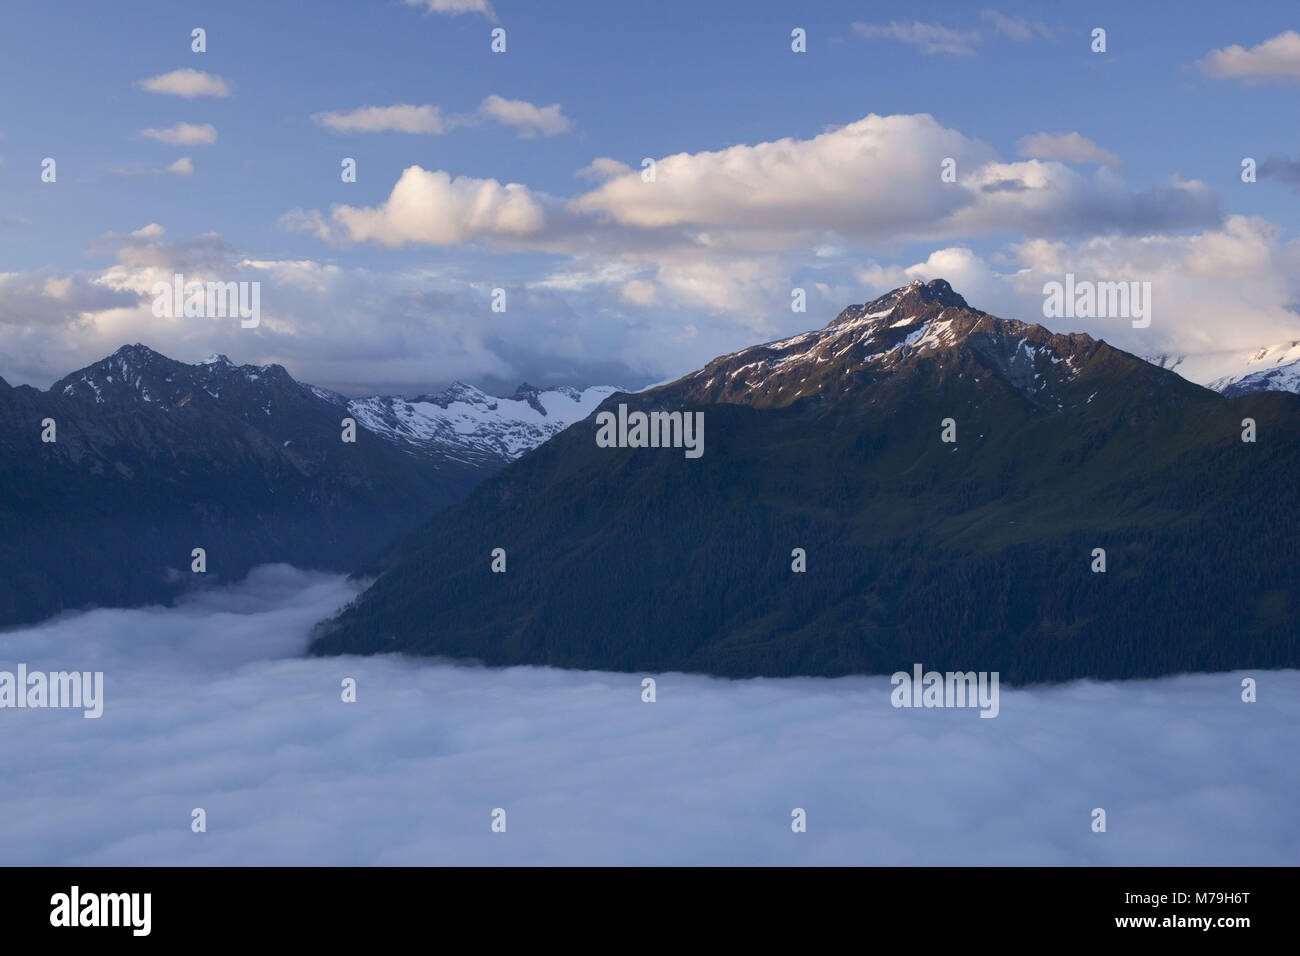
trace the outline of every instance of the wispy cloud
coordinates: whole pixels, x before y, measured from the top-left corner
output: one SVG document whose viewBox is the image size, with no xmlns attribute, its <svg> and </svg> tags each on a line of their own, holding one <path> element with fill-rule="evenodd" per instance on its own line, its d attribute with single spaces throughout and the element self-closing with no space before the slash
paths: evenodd
<svg viewBox="0 0 1300 956">
<path fill-rule="evenodd" d="M 978 30 L 953 28 L 946 25 L 915 21 L 892 21 L 887 24 L 852 23 L 852 28 L 859 35 L 867 38 L 892 39 L 915 47 L 926 55 L 940 53 L 960 57 L 970 57 L 984 38 Z M 995 33 L 1018 42 L 1054 38 L 1057 32 L 1045 24 L 1022 17 L 1007 16 L 993 9 L 986 9 L 981 12 L 981 19 L 989 25 Z"/>
<path fill-rule="evenodd" d="M 190 68 L 176 70 L 140 81 L 138 86 L 149 92 L 192 98 L 205 96 L 224 97 L 229 95 L 229 86 L 221 77 Z"/>
<path fill-rule="evenodd" d="M 488 0 L 403 0 L 408 6 L 424 8 L 426 12 L 455 16 L 472 13 L 477 13 L 485 16 L 495 22 L 497 16 Z"/>
<path fill-rule="evenodd" d="M 1089 139 L 1076 132 L 1063 134 L 1038 133 L 1023 137 L 1018 143 L 1019 155 L 1035 159 L 1052 160 L 1073 163 L 1096 164 L 1117 167 L 1121 165 L 1121 160 L 1117 155 L 1099 146 Z"/>
<path fill-rule="evenodd" d="M 975 46 L 980 40 L 979 32 L 957 30 L 937 24 L 924 23 L 919 21 L 905 22 L 895 21 L 884 25 L 855 22 L 852 26 L 854 31 L 862 37 L 892 39 L 916 47 L 924 54 L 943 53 L 958 56 L 973 56 Z"/>
<path fill-rule="evenodd" d="M 166 175 L 187 176 L 193 175 L 195 170 L 192 161 L 189 157 L 181 157 L 166 167 L 158 168 L 145 168 L 131 169 L 123 168 L 112 170 L 115 175 L 126 177 L 157 177 Z"/>
<path fill-rule="evenodd" d="M 171 145 L 200 145 L 214 143 L 217 138 L 217 129 L 211 124 L 194 124 L 179 122 L 171 127 L 165 128 L 148 128 L 140 131 L 141 136 Z"/>
<path fill-rule="evenodd" d="M 510 100 L 495 94 L 485 97 L 476 112 L 468 114 L 445 114 L 439 106 L 402 104 L 387 106 L 366 106 L 347 112 L 320 112 L 311 116 L 314 122 L 337 133 L 368 133 L 397 132 L 413 134 L 445 134 L 458 127 L 476 126 L 490 122 L 513 128 L 519 138 L 525 139 L 562 134 L 574 128 L 572 121 L 564 115 L 560 103 L 541 107 L 524 100 Z"/>
<path fill-rule="evenodd" d="M 981 18 L 992 26 L 995 31 L 1019 42 L 1027 42 L 1036 38 L 1053 39 L 1057 32 L 1041 22 L 1031 21 L 1023 17 L 1011 17 L 991 9 L 986 9 L 981 12 Z"/>
<path fill-rule="evenodd" d="M 438 107 L 429 105 L 398 104 L 390 106 L 366 106 L 347 112 L 322 112 L 313 114 L 312 121 L 337 133 L 357 133 L 397 132 L 413 134 L 441 134 L 449 128 Z"/>
<path fill-rule="evenodd" d="M 580 178 L 598 182 L 631 173 L 633 169 L 625 163 L 608 157 L 598 157 L 586 166 L 578 170 L 575 175 Z"/>
</svg>

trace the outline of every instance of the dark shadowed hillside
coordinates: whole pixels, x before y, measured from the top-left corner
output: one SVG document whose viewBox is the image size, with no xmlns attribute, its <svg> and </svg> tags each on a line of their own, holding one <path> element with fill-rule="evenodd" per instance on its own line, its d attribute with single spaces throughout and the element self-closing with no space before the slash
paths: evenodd
<svg viewBox="0 0 1300 956">
<path fill-rule="evenodd" d="M 281 366 L 235 366 L 223 357 L 187 366 L 136 344 L 65 378 L 46 391 L 0 384 L 0 625 L 36 620 L 65 609 L 161 601 L 200 581 L 231 580 L 261 562 L 284 561 L 307 567 L 346 570 L 427 515 L 461 497 L 485 471 L 450 457 L 412 451 L 359 427 L 353 445 L 340 440 L 348 401 L 333 393 L 295 382 Z M 202 576 L 191 573 L 192 549 L 206 550 L 207 572 Z M 42 442 L 45 419 L 55 421 L 55 442 Z"/>
<path fill-rule="evenodd" d="M 1084 335 L 1062 335 L 974 310 L 941 279 L 847 309 L 822 330 L 725 356 L 671 385 L 607 400 L 601 407 L 703 411 L 705 454 L 693 461 L 676 448 L 597 448 L 594 418 L 575 425 L 480 486 L 464 502 L 435 516 L 364 569 L 379 580 L 347 610 L 317 631 L 316 653 L 403 651 L 474 658 L 493 663 L 633 670 L 690 670 L 737 676 L 890 672 L 920 662 L 940 668 L 998 670 L 1011 681 L 1146 676 L 1182 671 L 1300 664 L 1296 474 L 1300 474 L 1300 397 L 1274 392 L 1228 399 Z M 494 547 L 507 551 L 506 573 L 489 570 Z M 1257 420 L 1258 442 L 1241 441 L 1245 417 Z M 806 550 L 807 572 L 791 571 L 794 548 Z M 1106 549 L 1106 572 L 1092 572 L 1094 548 Z M 941 441 L 941 421 L 953 418 L 956 442 Z"/>
</svg>

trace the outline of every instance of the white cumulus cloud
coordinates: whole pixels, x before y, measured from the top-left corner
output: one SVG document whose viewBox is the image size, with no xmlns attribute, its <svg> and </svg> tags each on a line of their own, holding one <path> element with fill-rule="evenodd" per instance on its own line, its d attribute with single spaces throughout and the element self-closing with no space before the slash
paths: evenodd
<svg viewBox="0 0 1300 956">
<path fill-rule="evenodd" d="M 1205 75 L 1216 78 L 1231 78 L 1247 82 L 1300 81 L 1300 34 L 1293 30 L 1288 30 L 1248 49 L 1236 44 L 1211 51 L 1196 64 Z"/>
<path fill-rule="evenodd" d="M 447 172 L 412 166 L 404 170 L 386 202 L 376 207 L 336 206 L 331 216 L 349 240 L 393 246 L 415 243 L 450 245 L 481 237 L 522 236 L 542 230 L 545 220 L 542 205 L 525 186 L 515 183 L 502 184 L 494 179 L 452 178 Z"/>
<path fill-rule="evenodd" d="M 603 215 L 623 225 L 644 229 L 675 227 L 784 231 L 792 243 L 807 246 L 807 230 L 830 230 L 845 236 L 888 239 L 991 234 L 1021 230 L 1048 236 L 1103 231 L 1136 232 L 1217 224 L 1220 214 L 1209 187 L 1194 181 L 1173 181 L 1139 193 L 1128 187 L 1118 175 L 1104 168 L 1089 178 L 1058 162 L 1001 163 L 990 147 L 942 125 L 929 115 L 870 116 L 805 140 L 785 139 L 706 152 L 674 154 L 657 160 L 655 182 L 644 182 L 638 172 L 619 175 L 569 203 L 574 212 Z M 955 161 L 957 182 L 943 182 L 939 174 L 946 158 Z"/>
</svg>

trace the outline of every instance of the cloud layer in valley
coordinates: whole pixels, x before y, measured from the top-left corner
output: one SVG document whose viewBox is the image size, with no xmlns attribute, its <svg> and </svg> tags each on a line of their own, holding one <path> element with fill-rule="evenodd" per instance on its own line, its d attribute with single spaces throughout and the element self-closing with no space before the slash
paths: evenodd
<svg viewBox="0 0 1300 956">
<path fill-rule="evenodd" d="M 105 716 L 87 721 L 76 711 L 1 710 L 0 864 L 356 864 L 1272 864 L 1300 864 L 1300 823 L 1293 811 L 1300 770 L 1290 756 L 1300 705 L 1300 672 L 1258 672 L 1260 702 L 1241 703 L 1238 674 L 1188 676 L 1155 681 L 1002 690 L 1000 717 L 981 720 L 975 710 L 894 710 L 886 678 L 723 681 L 696 676 L 658 675 L 658 702 L 641 702 L 640 675 L 519 668 L 495 670 L 395 658 L 300 658 L 311 625 L 354 595 L 341 578 L 272 565 L 236 586 L 196 594 L 174 609 L 99 610 L 0 635 L 0 666 L 105 671 Z M 1108 832 L 1090 832 L 1092 808 L 1107 809 Z M 357 679 L 357 703 L 340 702 L 340 681 Z M 794 807 L 807 810 L 808 832 L 790 832 Z M 189 830 L 194 807 L 207 810 L 208 832 Z M 491 811 L 507 810 L 507 833 L 490 832 Z"/>
</svg>

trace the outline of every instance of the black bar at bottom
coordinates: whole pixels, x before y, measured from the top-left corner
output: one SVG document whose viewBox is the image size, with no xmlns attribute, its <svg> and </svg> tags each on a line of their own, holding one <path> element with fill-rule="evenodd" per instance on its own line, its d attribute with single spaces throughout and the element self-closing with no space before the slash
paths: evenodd
<svg viewBox="0 0 1300 956">
<path fill-rule="evenodd" d="M 770 942 L 774 933 L 820 937 L 837 925 L 862 941 L 897 938 L 973 942 L 989 933 L 1048 932 L 1058 939 L 1131 936 L 1144 940 L 1203 938 L 1229 944 L 1259 930 L 1276 934 L 1287 929 L 1295 871 L 1287 868 L 1194 868 L 1102 869 L 1028 868 L 630 869 L 214 868 L 0 868 L 0 923 L 6 943 L 26 939 L 95 945 L 98 941 L 239 942 L 285 937 L 298 943 L 370 943 L 422 929 L 435 935 L 464 931 L 498 944 L 504 935 L 521 934 L 536 942 L 556 934 L 620 933 L 625 942 L 685 940 L 665 931 L 693 925 L 736 941 L 751 936 Z"/>
</svg>

